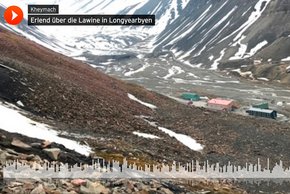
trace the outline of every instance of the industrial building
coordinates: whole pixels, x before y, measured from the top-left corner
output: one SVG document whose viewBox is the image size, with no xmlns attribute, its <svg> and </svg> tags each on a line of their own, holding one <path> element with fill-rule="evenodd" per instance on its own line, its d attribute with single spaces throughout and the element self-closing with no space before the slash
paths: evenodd
<svg viewBox="0 0 290 194">
<path fill-rule="evenodd" d="M 200 96 L 198 94 L 194 93 L 183 93 L 181 96 L 181 98 L 185 100 L 198 101 L 200 100 Z"/>
<path fill-rule="evenodd" d="M 250 115 L 258 117 L 270 118 L 275 119 L 277 118 L 277 111 L 273 110 L 266 109 L 256 108 L 253 107 L 248 110 L 246 112 Z"/>
<path fill-rule="evenodd" d="M 262 103 L 258 103 L 251 106 L 254 108 L 267 109 L 269 109 L 269 103 L 265 102 L 260 102 Z"/>
<path fill-rule="evenodd" d="M 221 110 L 232 111 L 234 106 L 234 102 L 233 100 L 219 99 L 212 99 L 207 102 L 207 106 L 212 109 Z"/>
</svg>

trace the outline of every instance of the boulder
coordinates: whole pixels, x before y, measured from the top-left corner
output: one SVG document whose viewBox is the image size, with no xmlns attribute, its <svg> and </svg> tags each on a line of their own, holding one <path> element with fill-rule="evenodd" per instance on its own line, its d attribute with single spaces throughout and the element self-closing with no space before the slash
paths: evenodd
<svg viewBox="0 0 290 194">
<path fill-rule="evenodd" d="M 30 194 L 46 194 L 46 193 L 42 185 L 40 183 L 37 187 L 32 190 Z"/>
<path fill-rule="evenodd" d="M 7 158 L 6 154 L 8 154 L 4 151 L 0 151 L 0 164 L 5 164 Z"/>
<path fill-rule="evenodd" d="M 14 160 L 18 159 L 18 156 L 7 153 L 5 154 L 6 156 L 6 160 Z"/>
<path fill-rule="evenodd" d="M 61 151 L 59 148 L 52 148 L 48 149 L 44 149 L 43 151 L 53 160 L 58 160 L 59 155 Z"/>
<path fill-rule="evenodd" d="M 77 194 L 77 192 L 75 191 L 63 191 L 62 194 Z"/>
<path fill-rule="evenodd" d="M 31 143 L 30 145 L 34 148 L 40 149 L 41 147 L 42 149 L 42 144 L 40 143 Z"/>
<path fill-rule="evenodd" d="M 18 155 L 19 153 L 11 149 L 6 149 L 6 150 L 9 154 Z"/>
<path fill-rule="evenodd" d="M 24 105 L 20 100 L 15 103 L 20 107 L 24 107 Z"/>
<path fill-rule="evenodd" d="M 11 143 L 12 146 L 13 144 L 13 146 L 27 150 L 28 150 L 32 147 L 31 146 L 25 143 L 18 139 L 14 138 L 13 139 Z"/>
<path fill-rule="evenodd" d="M 167 188 L 161 188 L 161 190 L 160 191 L 165 194 L 174 194 L 172 191 Z"/>
<path fill-rule="evenodd" d="M 109 189 L 104 187 L 103 185 L 98 182 L 92 183 L 94 182 L 87 181 L 86 186 L 85 188 L 85 186 L 81 186 L 80 189 L 80 193 L 85 194 L 108 194 L 110 190 Z"/>
<path fill-rule="evenodd" d="M 41 162 L 43 160 L 37 155 L 32 158 L 29 160 L 32 161 Z"/>
<path fill-rule="evenodd" d="M 86 182 L 86 180 L 82 179 L 75 179 L 70 182 L 75 186 L 77 186 L 84 185 Z"/>
<path fill-rule="evenodd" d="M 50 145 L 53 143 L 47 140 L 46 140 L 42 142 L 42 145 L 41 143 L 42 148 L 46 148 L 50 146 Z"/>
<path fill-rule="evenodd" d="M 57 188 L 55 184 L 44 182 L 43 185 L 45 190 L 47 191 L 48 190 L 53 191 L 51 190 L 56 190 Z"/>
<path fill-rule="evenodd" d="M 83 194 L 95 194 L 95 192 L 90 190 L 90 189 L 84 186 L 81 186 L 80 189 L 80 193 Z"/>
<path fill-rule="evenodd" d="M 29 182 L 25 182 L 27 183 L 24 183 L 23 188 L 25 191 L 30 190 L 30 191 L 34 189 L 36 187 L 32 184 L 34 183 Z"/>
</svg>

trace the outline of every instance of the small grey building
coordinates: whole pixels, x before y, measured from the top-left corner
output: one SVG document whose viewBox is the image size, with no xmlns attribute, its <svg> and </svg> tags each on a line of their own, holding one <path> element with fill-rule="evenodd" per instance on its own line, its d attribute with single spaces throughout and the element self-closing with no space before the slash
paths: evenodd
<svg viewBox="0 0 290 194">
<path fill-rule="evenodd" d="M 277 118 L 277 111 L 268 109 L 255 108 L 253 107 L 249 109 L 246 112 L 250 115 L 258 117 L 270 118 L 275 119 Z"/>
</svg>

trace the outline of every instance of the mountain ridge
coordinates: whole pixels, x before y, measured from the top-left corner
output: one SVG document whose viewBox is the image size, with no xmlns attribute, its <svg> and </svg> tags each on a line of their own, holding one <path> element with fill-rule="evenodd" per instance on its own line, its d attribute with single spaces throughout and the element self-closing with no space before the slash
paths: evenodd
<svg viewBox="0 0 290 194">
<path fill-rule="evenodd" d="M 137 56 L 136 49 L 140 52 L 146 54 L 154 53 L 155 56 L 166 51 L 172 52 L 179 61 L 193 66 L 214 69 L 224 69 L 223 64 L 226 63 L 228 68 L 234 71 L 237 67 L 231 68 L 228 64 L 232 62 L 241 66 L 251 66 L 255 60 L 260 60 L 267 65 L 270 61 L 278 65 L 282 62 L 288 63 L 290 40 L 290 3 L 284 0 L 224 1 L 217 1 L 209 0 L 205 1 L 197 0 L 188 1 L 176 0 L 157 1 L 147 0 L 132 1 L 128 0 L 121 5 L 116 1 L 104 1 L 96 3 L 88 1 L 74 2 L 65 8 L 62 1 L 49 0 L 46 2 L 59 3 L 62 13 L 69 13 L 102 14 L 156 14 L 156 27 L 105 27 L 87 28 L 82 32 L 76 27 L 67 28 L 75 32 L 69 35 L 51 27 L 42 27 L 36 28 L 32 26 L 18 29 L 18 33 L 23 32 L 23 36 L 35 36 L 37 40 L 42 40 L 42 45 L 62 53 L 98 66 L 100 61 L 91 60 L 91 56 L 108 55 L 123 55 L 127 53 Z M 123 32 L 117 34 L 115 30 Z M 10 3 L 4 3 L 7 7 Z"/>
</svg>

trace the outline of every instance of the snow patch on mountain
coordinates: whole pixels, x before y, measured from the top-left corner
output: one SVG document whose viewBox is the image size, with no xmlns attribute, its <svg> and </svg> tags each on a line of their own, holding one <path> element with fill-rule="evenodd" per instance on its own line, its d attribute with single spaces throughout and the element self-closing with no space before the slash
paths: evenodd
<svg viewBox="0 0 290 194">
<path fill-rule="evenodd" d="M 157 107 L 155 105 L 147 103 L 148 102 L 144 102 L 140 100 L 133 95 L 132 94 L 128 94 L 129 99 L 130 99 L 139 103 L 147 107 L 152 109 L 156 109 Z"/>
<path fill-rule="evenodd" d="M 248 54 L 248 56 L 253 56 L 255 54 L 261 49 L 268 44 L 268 41 L 265 40 L 259 43 L 253 48 L 252 48 Z"/>
<path fill-rule="evenodd" d="M 124 74 L 126 76 L 130 76 L 137 73 L 144 71 L 144 70 L 151 65 L 148 64 L 146 64 L 141 67 L 141 68 L 134 70 L 129 71 Z"/>
<path fill-rule="evenodd" d="M 288 57 L 283 59 L 280 61 L 287 62 L 285 61 L 290 61 L 290 56 Z M 288 68 L 289 68 L 289 67 L 288 66 Z"/>
<path fill-rule="evenodd" d="M 248 58 L 253 56 L 254 55 L 265 46 L 268 44 L 268 41 L 265 40 L 259 43 L 247 53 L 246 50 L 247 52 L 247 46 L 246 44 L 242 44 L 241 41 L 245 38 L 247 37 L 245 36 L 244 36 L 240 39 L 238 44 L 240 45 L 239 50 L 235 55 L 235 56 L 232 57 L 228 60 L 236 60 Z"/>
<path fill-rule="evenodd" d="M 233 40 L 235 42 L 231 45 L 234 46 L 239 46 L 239 50 L 234 56 L 229 59 L 232 60 L 247 58 L 251 56 L 252 56 L 250 51 L 250 54 L 246 56 L 245 56 L 247 48 L 247 45 L 242 43 L 242 42 L 246 37 L 247 36 L 243 35 L 261 16 L 264 11 L 271 0 L 259 0 L 255 6 L 254 5 L 254 10 L 251 14 L 246 22 L 239 28 L 230 35 L 230 36 L 236 34 L 238 31 L 238 33 Z M 265 3 L 264 7 L 262 8 L 263 3 Z M 251 51 L 253 52 L 256 50 Z M 263 47 L 265 45 L 261 46 Z M 259 47 L 258 51 L 260 49 Z M 264 44 L 265 42 L 262 43 Z"/>
<path fill-rule="evenodd" d="M 157 128 L 170 136 L 175 138 L 180 142 L 192 150 L 197 151 L 201 151 L 203 150 L 203 146 L 200 144 L 196 142 L 196 140 L 189 136 L 182 134 L 176 133 L 173 131 L 169 129 L 163 127 L 159 127 Z"/>
<path fill-rule="evenodd" d="M 259 19 L 263 12 L 266 8 L 268 4 L 269 4 L 271 0 L 259 0 L 256 5 L 255 4 L 254 10 L 251 14 L 248 19 L 237 31 L 239 31 L 238 35 L 236 35 L 236 36 L 233 40 L 237 42 L 233 44 L 233 45 L 237 44 L 243 36 L 244 32 Z M 265 5 L 262 10 L 261 8 L 263 3 L 265 3 Z"/>
<path fill-rule="evenodd" d="M 184 9 L 186 7 L 190 0 L 182 0 L 182 9 Z"/>
<path fill-rule="evenodd" d="M 17 107 L 13 105 L 8 103 L 0 102 L 0 114 L 1 120 L 0 125 L 0 129 L 4 130 L 10 133 L 16 133 L 24 135 L 28 137 L 46 140 L 64 145 L 67 148 L 88 156 L 91 152 L 91 148 L 84 145 L 80 145 L 78 142 L 58 136 L 60 134 L 49 126 L 32 120 L 28 118 L 22 110 Z"/>
<path fill-rule="evenodd" d="M 226 49 L 224 48 L 220 53 L 220 57 L 215 60 L 210 69 L 213 70 L 217 70 L 220 60 L 221 61 L 225 54 Z"/>
<path fill-rule="evenodd" d="M 126 0 L 122 1 L 114 0 L 107 0 L 97 1 L 85 0 L 81 1 L 73 0 L 69 2 L 62 0 L 43 0 L 42 3 L 47 4 L 59 4 L 60 8 L 60 14 L 156 14 L 156 26 L 125 26 L 88 26 L 80 28 L 79 26 L 39 26 L 36 28 L 41 33 L 53 38 L 55 41 L 60 40 L 59 43 L 63 43 L 61 48 L 54 47 L 47 42 L 43 42 L 39 39 L 27 34 L 16 26 L 14 30 L 24 35 L 28 38 L 48 48 L 69 56 L 78 56 L 84 53 L 89 52 L 96 55 L 103 54 L 103 52 L 107 52 L 111 55 L 110 51 L 114 51 L 122 49 L 130 51 L 133 45 L 146 39 L 151 39 L 165 29 L 167 25 L 179 17 L 180 7 L 185 8 L 189 1 L 185 0 L 181 2 L 178 0 L 170 0 L 166 5 L 166 9 L 164 9 L 164 4 L 161 0 L 156 8 L 149 13 L 145 10 L 148 10 L 150 5 L 150 0 Z M 27 8 L 28 2 L 13 0 L 9 1 L 1 2 L 5 7 L 15 4 L 19 6 L 23 9 L 25 18 L 27 18 Z M 39 2 L 35 0 L 31 0 L 28 4 L 39 4 Z M 154 45 L 149 42 L 146 47 L 151 47 Z M 149 52 L 153 50 L 153 48 L 149 48 Z M 2 25 L 6 28 L 8 26 Z"/>
<path fill-rule="evenodd" d="M 168 70 L 168 74 L 164 77 L 164 79 L 168 79 L 174 75 L 184 73 L 185 71 L 181 69 L 182 68 L 177 66 L 173 66 Z"/>
<path fill-rule="evenodd" d="M 271 0 L 255 0 L 248 3 L 240 2 L 234 2 L 229 0 L 221 1 L 198 1 L 194 2 L 189 0 L 168 0 L 164 1 L 144 0 L 126 0 L 122 1 L 114 0 L 102 0 L 98 1 L 86 0 L 79 1 L 75 0 L 68 2 L 64 0 L 42 0 L 46 4 L 60 4 L 60 14 L 156 14 L 156 26 L 88 26 L 84 27 L 74 26 L 40 26 L 35 28 L 41 33 L 53 39 L 57 44 L 56 46 L 39 38 L 34 39 L 33 35 L 27 34 L 18 29 L 18 32 L 44 46 L 66 55 L 83 60 L 90 64 L 106 69 L 112 67 L 103 65 L 93 56 L 103 55 L 115 57 L 115 55 L 139 56 L 146 57 L 153 52 L 154 56 L 165 51 L 174 54 L 175 59 L 189 66 L 194 67 L 206 66 L 216 70 L 220 60 L 237 60 L 249 58 L 255 55 L 270 43 L 262 38 L 260 43 L 255 43 L 253 33 L 249 33 L 254 27 L 255 22 L 259 22 L 263 13 L 268 6 Z M 128 67 L 124 68 L 122 72 L 129 76 L 142 71 L 148 67 L 132 68 L 128 63 Z M 23 1 L 12 0 L 1 3 L 8 5 L 14 2 L 26 9 L 28 3 Z M 37 3 L 37 0 L 31 0 L 29 4 Z M 265 35 L 260 36 L 267 39 Z"/>
<path fill-rule="evenodd" d="M 137 132 L 133 132 L 133 134 L 138 136 L 141 137 L 151 139 L 160 139 L 160 137 L 150 134 Z"/>
<path fill-rule="evenodd" d="M 197 20 L 193 21 L 193 23 L 189 23 L 182 29 L 177 28 L 170 34 L 174 34 L 174 36 L 170 38 L 174 38 L 167 44 L 170 45 L 176 43 L 177 41 L 182 39 L 184 37 L 191 33 L 194 28 L 201 22 L 210 10 L 212 6 L 211 4 Z M 160 44 L 165 41 L 167 40 L 165 37 L 161 42 Z M 180 59 L 185 58 L 183 57 L 179 57 Z M 180 25 L 180 27 L 183 27 L 183 25 Z M 171 36 L 169 34 L 168 38 Z"/>
</svg>

